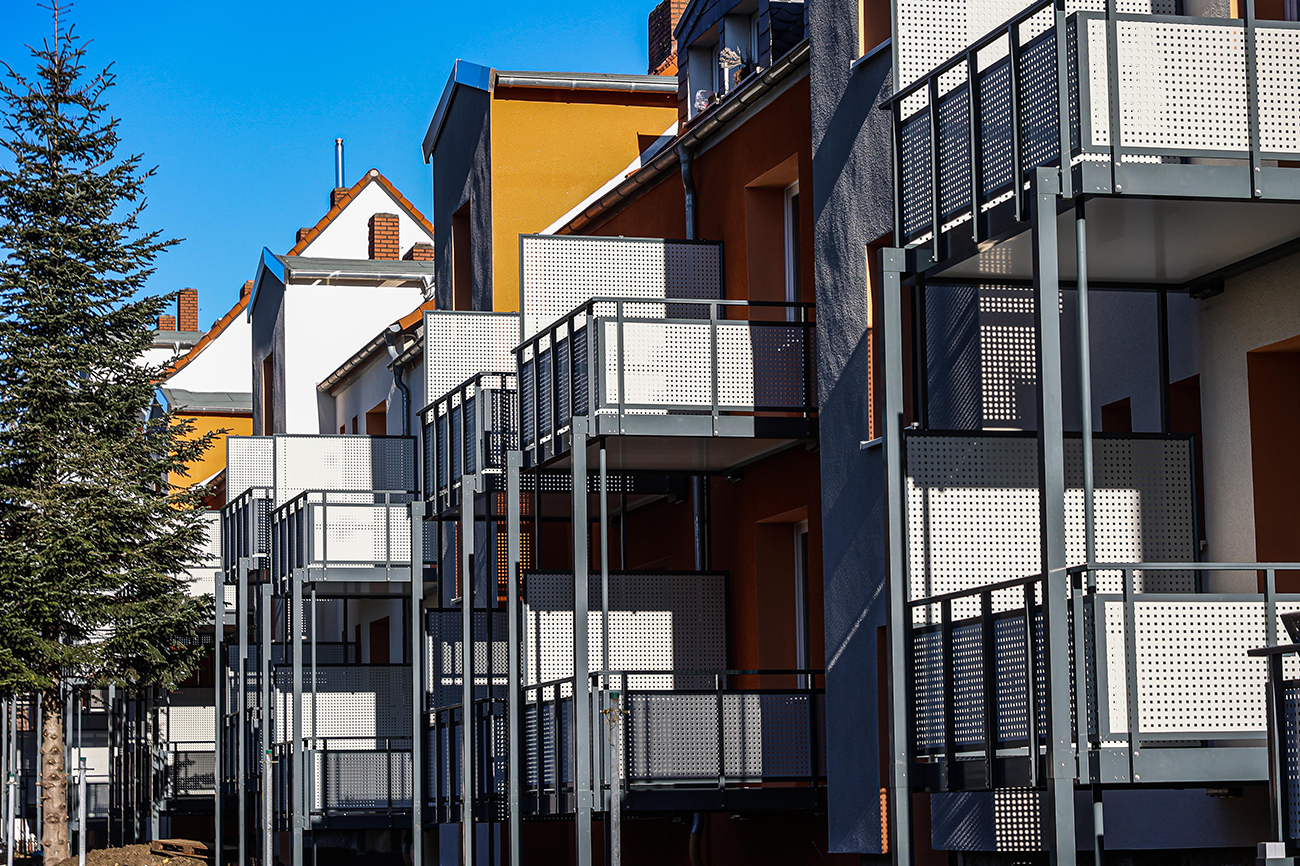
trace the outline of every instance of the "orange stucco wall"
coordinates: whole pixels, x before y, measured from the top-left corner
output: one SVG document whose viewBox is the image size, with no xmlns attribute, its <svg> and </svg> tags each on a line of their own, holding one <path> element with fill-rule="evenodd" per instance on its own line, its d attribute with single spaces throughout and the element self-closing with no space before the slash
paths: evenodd
<svg viewBox="0 0 1300 866">
<path fill-rule="evenodd" d="M 198 438 L 209 433 L 225 429 L 226 433 L 218 435 L 213 444 L 199 461 L 190 465 L 188 476 L 184 477 L 173 474 L 169 480 L 173 484 L 187 487 L 205 480 L 225 468 L 225 458 L 226 454 L 225 439 L 227 435 L 251 435 L 253 431 L 251 415 L 193 414 L 185 414 L 180 417 L 194 421 L 194 428 L 187 438 Z"/>
<path fill-rule="evenodd" d="M 491 120 L 493 304 L 496 311 L 518 310 L 519 235 L 543 229 L 632 162 L 644 145 L 664 132 L 676 119 L 676 94 L 631 94 L 510 87 L 498 87 L 493 94 Z"/>
</svg>

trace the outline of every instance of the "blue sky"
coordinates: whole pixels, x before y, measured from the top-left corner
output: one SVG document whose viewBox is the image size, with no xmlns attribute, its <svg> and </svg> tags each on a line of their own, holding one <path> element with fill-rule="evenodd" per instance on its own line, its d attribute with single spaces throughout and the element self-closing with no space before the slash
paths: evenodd
<svg viewBox="0 0 1300 866">
<path fill-rule="evenodd" d="M 333 139 L 345 138 L 348 184 L 372 166 L 380 169 L 427 215 L 431 199 L 431 180 L 418 148 L 454 60 L 458 57 L 497 68 L 645 73 L 646 69 L 646 18 L 657 0 L 578 0 L 574 2 L 382 2 L 242 2 L 205 3 L 122 0 L 78 0 L 71 13 L 81 37 L 93 39 L 88 60 L 92 68 L 114 61 L 119 83 L 108 95 L 111 112 L 120 118 L 124 150 L 143 154 L 147 165 L 158 165 L 143 223 L 187 240 L 161 258 L 149 289 L 159 293 L 193 285 L 200 291 L 200 326 L 206 328 L 233 304 L 243 281 L 252 277 L 261 247 L 287 252 L 297 228 L 314 224 L 325 212 L 333 179 Z M 0 59 L 27 73 L 33 67 L 26 48 L 53 32 L 48 13 L 29 0 L 0 0 Z"/>
</svg>

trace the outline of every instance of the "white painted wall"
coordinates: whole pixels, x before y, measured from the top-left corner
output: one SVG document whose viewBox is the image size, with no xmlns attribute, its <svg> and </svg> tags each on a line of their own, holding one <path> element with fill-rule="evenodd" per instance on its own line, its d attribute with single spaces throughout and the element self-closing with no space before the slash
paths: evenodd
<svg viewBox="0 0 1300 866">
<path fill-rule="evenodd" d="M 246 315 L 240 313 L 196 358 L 167 380 L 166 386 L 196 392 L 219 392 L 252 393 L 251 325 Z"/>
<path fill-rule="evenodd" d="M 365 414 L 383 401 L 400 401 L 400 393 L 394 386 L 391 372 L 387 366 L 389 358 L 386 346 L 374 354 L 360 373 L 354 375 L 343 388 L 334 395 L 332 402 L 332 411 L 325 420 L 332 420 L 331 424 L 322 423 L 321 433 L 338 433 L 342 426 L 346 432 L 351 432 L 351 421 L 354 416 L 358 419 L 358 432 L 365 433 Z M 387 434 L 400 434 L 400 410 L 398 417 L 386 417 Z"/>
<path fill-rule="evenodd" d="M 319 235 L 310 242 L 300 255 L 327 258 L 368 259 L 369 219 L 374 213 L 393 213 L 398 215 L 400 251 L 403 256 L 416 242 L 433 244 L 433 238 L 378 182 L 372 182 L 363 188 Z"/>
<path fill-rule="evenodd" d="M 1250 351 L 1300 334 L 1300 302 L 1296 301 L 1297 275 L 1300 271 L 1300 255 L 1294 255 L 1227 281 L 1224 293 L 1201 302 L 1198 348 L 1200 355 L 1206 522 L 1209 560 L 1250 562 L 1256 559 L 1250 432 L 1250 415 L 1246 353 Z M 1237 585 L 1220 585 L 1218 591 L 1254 591 L 1255 577 L 1251 574 L 1236 576 Z"/>
<path fill-rule="evenodd" d="M 319 433 L 321 426 L 316 386 L 380 331 L 424 302 L 419 286 L 383 287 L 293 283 L 286 288 L 285 307 L 284 387 L 285 433 Z"/>
</svg>

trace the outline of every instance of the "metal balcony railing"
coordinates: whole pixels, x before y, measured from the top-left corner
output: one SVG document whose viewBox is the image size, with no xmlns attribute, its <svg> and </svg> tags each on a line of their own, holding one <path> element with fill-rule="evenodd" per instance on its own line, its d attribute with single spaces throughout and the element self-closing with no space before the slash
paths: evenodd
<svg viewBox="0 0 1300 866">
<path fill-rule="evenodd" d="M 215 792 L 216 780 L 216 760 L 215 743 L 211 740 L 191 743 L 170 742 L 166 754 L 166 772 L 164 784 L 165 796 L 172 799 L 183 797 L 208 796 Z"/>
<path fill-rule="evenodd" d="M 515 373 L 484 373 L 476 375 L 423 409 L 423 465 L 425 497 L 439 514 L 459 507 L 461 479 L 466 476 L 480 476 L 485 479 L 482 491 L 504 489 L 505 453 L 518 448 L 518 408 Z"/>
<path fill-rule="evenodd" d="M 246 558 L 263 558 L 269 554 L 268 522 L 274 491 L 269 487 L 253 487 L 242 492 L 229 501 L 221 510 L 221 534 L 222 568 L 227 583 L 233 584 L 237 582 L 239 560 Z"/>
<path fill-rule="evenodd" d="M 412 798 L 412 757 L 410 736 L 387 738 L 317 738 L 300 752 L 305 762 L 304 799 L 308 813 L 313 816 L 329 817 L 387 814 L 410 810 Z M 282 831 L 289 830 L 293 795 L 292 787 L 294 754 L 287 743 L 272 746 L 272 779 L 275 829 Z"/>
<path fill-rule="evenodd" d="M 1240 160 L 1252 170 L 1235 188 L 1237 197 L 1295 197 L 1294 183 L 1264 162 L 1295 159 L 1300 152 L 1300 130 L 1294 122 L 1294 94 L 1300 82 L 1300 23 L 1255 20 L 1252 0 L 1247 0 L 1245 19 L 1107 12 L 1113 4 L 1094 0 L 1038 0 L 882 103 L 893 114 L 895 223 L 899 245 L 932 244 L 935 260 L 945 258 L 951 244 L 979 244 L 994 235 L 987 216 L 992 209 L 1009 201 L 1016 223 L 1028 218 L 1028 182 L 1037 166 L 1060 166 L 1063 152 L 1074 170 L 1063 175 L 1064 194 L 1123 193 L 1126 167 L 1143 163 L 1181 163 L 1192 157 Z M 1165 194 L 1186 195 L 1187 191 L 1174 183 Z"/>
<path fill-rule="evenodd" d="M 464 802 L 463 727 L 464 721 L 463 704 L 457 703 L 433 708 L 430 712 L 427 736 L 429 742 L 426 792 L 428 805 L 432 812 L 430 820 L 436 823 L 455 823 L 461 821 Z M 507 783 L 508 749 L 506 730 L 508 702 L 499 698 L 474 700 L 472 717 L 474 726 L 475 759 L 474 766 L 474 815 L 478 821 L 505 821 L 508 817 Z"/>
<path fill-rule="evenodd" d="M 538 464 L 568 447 L 559 441 L 568 433 L 574 415 L 593 419 L 591 435 L 754 436 L 763 415 L 810 421 L 817 413 L 813 368 L 815 337 L 813 305 L 801 303 L 643 298 L 593 298 L 523 343 L 516 351 L 519 380 L 521 446 Z"/>
<path fill-rule="evenodd" d="M 814 807 L 826 782 L 824 672 L 817 670 L 640 671 L 595 672 L 590 690 L 594 780 L 598 810 L 610 809 L 612 796 L 619 796 L 622 807 L 638 809 L 761 807 L 766 799 L 779 799 L 786 807 Z M 535 815 L 564 814 L 572 811 L 575 750 L 572 676 L 524 687 L 522 749 L 525 809 Z M 655 688 L 665 678 L 671 681 L 712 680 L 712 688 Z"/>
<path fill-rule="evenodd" d="M 342 580 L 408 580 L 410 574 L 412 533 L 409 505 L 418 495 L 412 490 L 347 491 L 343 490 L 310 490 L 302 493 L 271 512 L 271 573 L 276 580 L 287 580 L 295 571 L 309 569 L 317 572 L 317 579 L 329 580 L 333 569 Z"/>
<path fill-rule="evenodd" d="M 1300 644 L 1294 643 L 1294 614 L 1287 618 L 1292 621 L 1288 643 L 1253 649 L 1249 655 L 1263 660 L 1267 666 L 1267 680 L 1268 742 L 1272 841 L 1284 850 L 1280 852 L 1269 852 L 1268 858 L 1293 857 L 1300 851 Z"/>
<path fill-rule="evenodd" d="M 1095 759 L 1080 762 L 1080 783 L 1210 783 L 1255 781 L 1267 778 L 1265 753 L 1264 663 L 1248 656 L 1253 647 L 1276 644 L 1281 614 L 1300 610 L 1300 595 L 1275 592 L 1276 572 L 1300 570 L 1300 563 L 1169 563 L 1092 563 L 1070 569 L 1066 644 L 1070 652 L 1071 741 Z M 915 712 L 911 743 L 921 777 L 932 790 L 1038 786 L 1046 777 L 1047 746 L 1045 648 L 1050 641 L 1042 611 L 1043 577 L 1032 576 L 910 600 L 908 686 Z M 1186 580 L 1200 586 L 1208 575 L 1226 572 L 1263 574 L 1263 592 L 1229 594 L 1162 589 Z"/>
</svg>

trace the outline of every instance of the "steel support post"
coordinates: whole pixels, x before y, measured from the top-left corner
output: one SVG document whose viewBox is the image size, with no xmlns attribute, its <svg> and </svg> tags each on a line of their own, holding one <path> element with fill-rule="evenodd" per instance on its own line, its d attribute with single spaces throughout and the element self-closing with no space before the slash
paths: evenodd
<svg viewBox="0 0 1300 866">
<path fill-rule="evenodd" d="M 303 713 L 302 709 L 303 675 L 301 644 L 304 616 L 302 589 L 303 575 L 300 570 L 294 569 L 291 574 L 291 608 L 286 617 L 289 633 L 285 642 L 292 659 L 293 717 L 289 753 L 292 769 L 291 833 L 292 866 L 303 866 L 304 813 L 305 799 L 305 758 L 303 746 Z"/>
<path fill-rule="evenodd" d="M 884 331 L 885 390 L 883 431 L 885 458 L 886 523 L 888 557 L 888 625 L 887 630 L 889 749 L 888 786 L 889 849 L 894 865 L 909 866 L 913 859 L 911 822 L 909 712 L 907 697 L 908 634 L 907 581 L 903 479 L 904 429 L 902 302 L 901 274 L 905 269 L 905 251 L 891 248 L 881 251 Z"/>
<path fill-rule="evenodd" d="M 214 711 L 215 719 L 214 760 L 214 837 L 213 866 L 223 866 L 222 826 L 223 812 L 222 805 L 225 761 L 224 714 L 226 671 L 226 660 L 223 653 L 224 621 L 224 572 L 218 570 L 214 575 Z"/>
<path fill-rule="evenodd" d="M 1066 556 L 1064 526 L 1064 476 L 1059 268 L 1058 263 L 1057 212 L 1060 185 L 1058 170 L 1039 166 L 1035 172 L 1031 198 L 1037 359 L 1039 378 L 1037 423 L 1040 488 L 1040 515 L 1047 698 L 1049 841 L 1052 866 L 1074 866 L 1076 855 L 1073 792 L 1076 768 L 1072 740 Z"/>
<path fill-rule="evenodd" d="M 508 824 L 509 866 L 521 866 L 521 776 L 522 766 L 520 750 L 521 701 L 521 635 L 519 587 L 520 579 L 521 516 L 520 509 L 520 471 L 522 464 L 522 451 L 509 451 L 506 456 L 507 560 L 507 686 Z"/>
<path fill-rule="evenodd" d="M 236 703 L 238 715 L 237 734 L 237 754 L 238 778 L 237 797 L 238 819 L 238 863 L 242 866 L 248 862 L 247 847 L 248 813 L 247 808 L 247 782 L 246 777 L 249 764 L 247 752 L 247 728 L 249 719 L 247 695 L 247 672 L 249 652 L 249 626 L 248 595 L 249 559 L 241 556 L 238 563 L 237 601 L 238 659 L 238 698 Z"/>
<path fill-rule="evenodd" d="M 261 626 L 258 644 L 260 652 L 261 678 L 261 730 L 260 743 L 262 756 L 261 773 L 263 837 L 263 866 L 269 866 L 274 862 L 273 837 L 274 799 L 272 733 L 272 715 L 273 711 L 271 658 L 273 593 L 271 584 L 267 582 L 261 585 Z"/>
<path fill-rule="evenodd" d="M 590 692 L 590 667 L 588 653 L 588 620 L 589 594 L 587 442 L 588 418 L 576 415 L 572 420 L 572 516 L 574 583 L 573 642 L 574 676 L 573 695 L 574 705 L 573 720 L 575 743 L 575 773 L 574 777 L 576 866 L 592 866 L 592 817 L 593 801 L 591 787 L 592 770 L 591 761 L 592 738 Z"/>
<path fill-rule="evenodd" d="M 473 613 L 475 578 L 474 558 L 475 530 L 474 522 L 476 498 L 471 477 L 462 475 L 461 484 L 460 556 L 462 623 L 462 726 L 461 735 L 462 803 L 461 807 L 462 859 L 464 866 L 475 865 L 474 764 L 474 656 Z"/>
<path fill-rule="evenodd" d="M 424 682 L 424 635 L 423 536 L 426 505 L 423 501 L 410 502 L 411 542 L 410 570 L 411 584 L 411 637 L 412 753 L 412 824 L 411 853 L 413 866 L 423 866 L 424 750 L 423 718 L 426 704 Z"/>
</svg>

